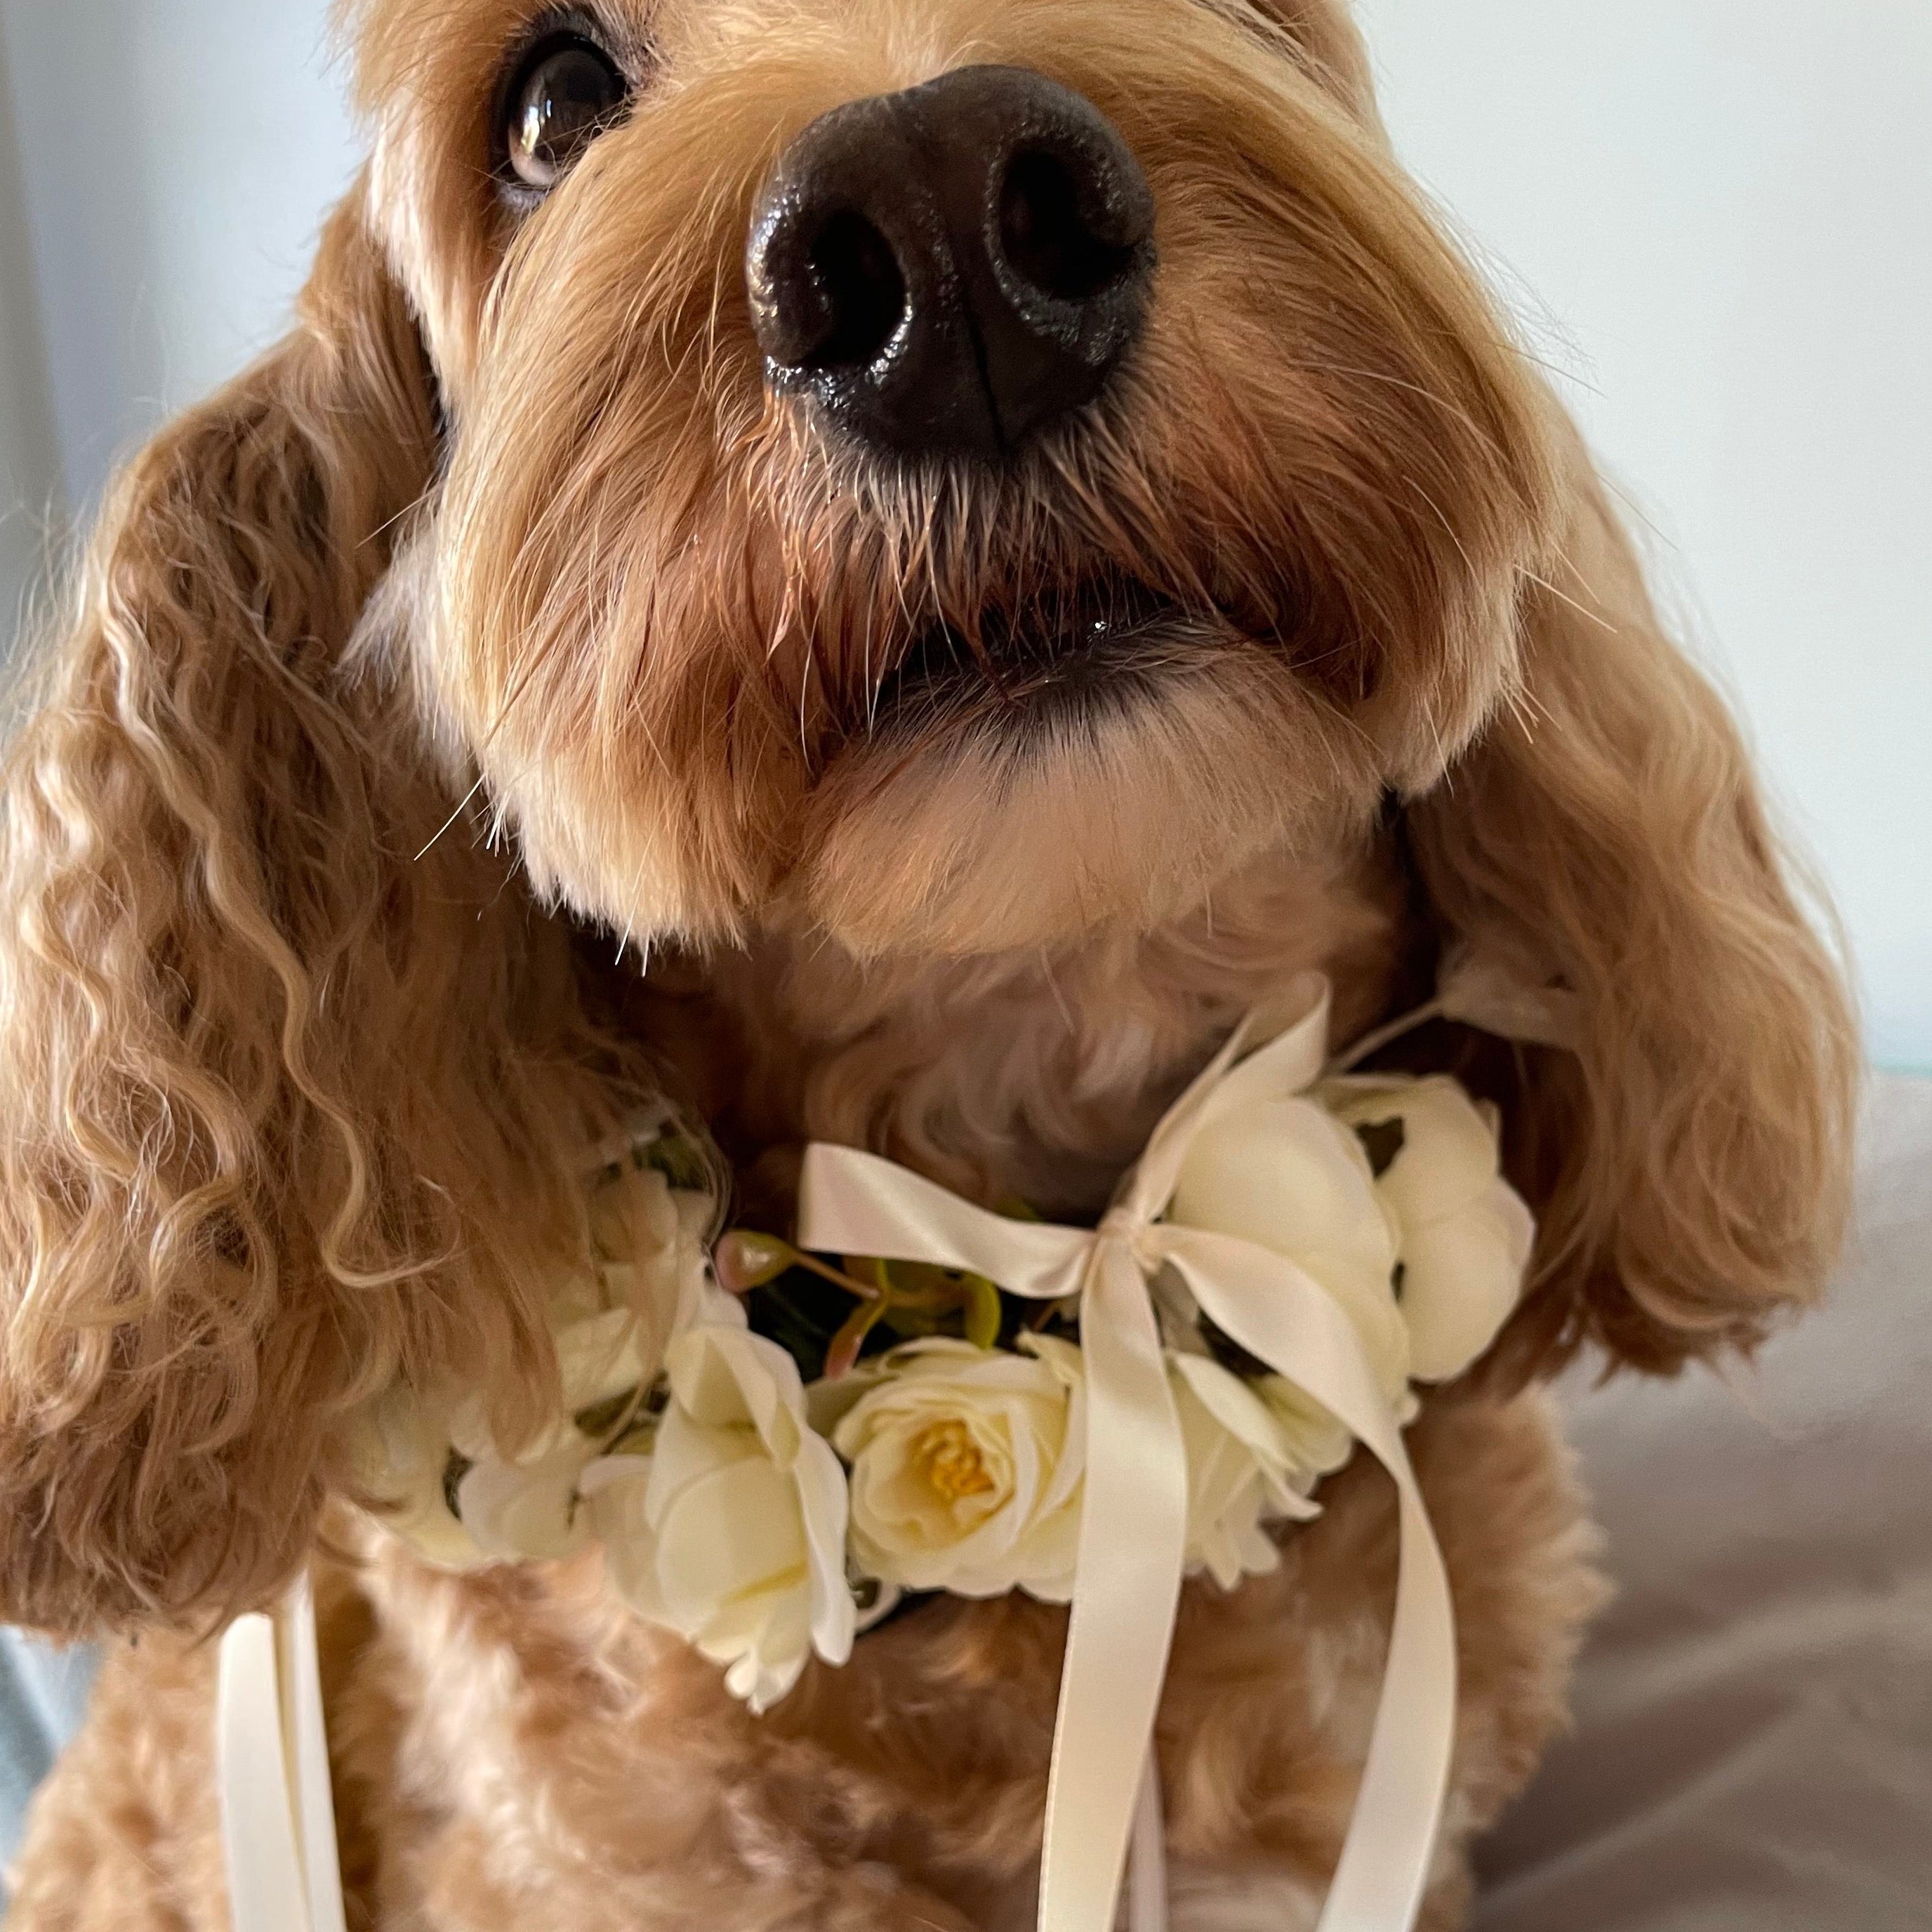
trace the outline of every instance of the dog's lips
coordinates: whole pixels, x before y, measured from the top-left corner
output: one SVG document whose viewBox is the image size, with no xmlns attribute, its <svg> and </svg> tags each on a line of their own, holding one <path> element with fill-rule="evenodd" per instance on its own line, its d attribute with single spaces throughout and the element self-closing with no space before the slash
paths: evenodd
<svg viewBox="0 0 1932 1932">
<path fill-rule="evenodd" d="M 1097 710 L 1134 701 L 1175 674 L 1198 668 L 1204 655 L 1226 637 L 1226 625 L 1192 614 L 1179 604 L 1138 584 L 1111 582 L 1082 586 L 1027 620 L 991 616 L 981 626 L 977 646 L 954 626 L 934 625 L 922 632 L 879 689 L 866 724 L 867 736 L 896 740 L 961 729 L 1016 731 L 1090 718 Z"/>
</svg>

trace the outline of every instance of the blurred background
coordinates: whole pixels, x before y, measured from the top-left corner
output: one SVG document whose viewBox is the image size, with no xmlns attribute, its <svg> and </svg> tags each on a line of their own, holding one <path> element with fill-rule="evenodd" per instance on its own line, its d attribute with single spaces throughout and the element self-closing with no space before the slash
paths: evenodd
<svg viewBox="0 0 1932 1932">
<path fill-rule="evenodd" d="M 1850 929 L 1880 1063 L 1932 1069 L 1932 7 L 1924 0 L 1364 0 L 1394 138 L 1516 311 L 1619 482 L 1682 630 L 1746 714 L 1786 819 L 1816 856 Z M 160 419 L 232 371 L 282 328 L 322 209 L 350 178 L 359 148 L 326 44 L 326 0 L 0 0 L 0 644 L 61 536 L 86 514 L 116 460 Z"/>
</svg>

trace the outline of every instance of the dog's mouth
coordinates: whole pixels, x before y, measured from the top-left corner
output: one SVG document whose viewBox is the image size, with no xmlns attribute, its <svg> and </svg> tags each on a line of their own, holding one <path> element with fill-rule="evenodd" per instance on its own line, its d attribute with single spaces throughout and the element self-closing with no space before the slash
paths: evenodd
<svg viewBox="0 0 1932 1932">
<path fill-rule="evenodd" d="M 945 622 L 927 626 L 878 688 L 866 725 L 868 736 L 901 742 L 938 730 L 1028 731 L 1090 723 L 1105 713 L 1142 701 L 1190 672 L 1230 635 L 1224 621 L 1194 611 L 1133 579 L 1091 579 L 1016 610 L 990 609 L 970 628 Z"/>
</svg>

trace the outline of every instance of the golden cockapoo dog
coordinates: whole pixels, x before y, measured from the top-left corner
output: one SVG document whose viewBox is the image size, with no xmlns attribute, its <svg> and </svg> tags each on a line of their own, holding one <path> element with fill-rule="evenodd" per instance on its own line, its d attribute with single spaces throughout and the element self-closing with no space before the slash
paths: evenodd
<svg viewBox="0 0 1932 1932">
<path fill-rule="evenodd" d="M 1665 638 L 1576 437 L 1390 154 L 1342 0 L 367 0 L 349 10 L 374 158 L 327 230 L 297 331 L 131 465 L 92 549 L 73 620 L 8 765 L 0 955 L 0 1611 L 62 1634 L 119 1633 L 86 1730 L 39 1803 L 11 1922 L 34 1931 L 225 1925 L 211 1762 L 212 1628 L 316 1562 L 351 1922 L 424 1931 L 1019 1928 L 1029 1922 L 1064 1616 L 1027 1599 L 918 1608 L 754 1720 L 701 1660 L 612 1607 L 597 1562 L 442 1574 L 348 1507 L 345 1418 L 397 1375 L 488 1388 L 510 1442 L 556 1399 L 542 1287 L 586 1256 L 586 1153 L 662 1085 L 705 1118 L 759 1212 L 779 1215 L 805 1139 L 868 1144 L 976 1197 L 1088 1214 L 1236 1018 L 1317 967 L 1335 981 L 1338 1044 L 1421 999 L 1454 948 L 1574 1010 L 1566 1051 L 1433 1024 L 1388 1064 L 1451 1068 L 1502 1108 L 1509 1172 L 1540 1220 L 1526 1298 L 1484 1364 L 1428 1399 L 1410 1436 L 1454 1582 L 1463 1673 L 1458 1752 L 1427 1925 L 1458 1920 L 1469 1839 L 1521 1784 L 1562 1712 L 1565 1669 L 1595 1589 L 1580 1504 L 1533 1381 L 1588 1342 L 1647 1371 L 1751 1338 L 1819 1285 L 1844 1199 L 1853 1050 L 1838 979 L 1800 912 L 1724 708 Z M 1348 1816 L 1380 1671 L 1395 1549 L 1392 1490 L 1358 1457 L 1268 1578 L 1190 1588 L 1160 1728 L 1180 1928 L 1309 1926 Z"/>
</svg>

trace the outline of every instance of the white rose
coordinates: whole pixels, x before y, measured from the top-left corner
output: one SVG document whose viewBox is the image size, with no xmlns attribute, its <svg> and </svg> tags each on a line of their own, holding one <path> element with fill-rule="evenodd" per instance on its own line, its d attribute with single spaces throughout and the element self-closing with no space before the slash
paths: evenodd
<svg viewBox="0 0 1932 1932">
<path fill-rule="evenodd" d="M 707 1316 L 705 1306 L 718 1292 L 711 1285 L 706 1244 L 715 1208 L 709 1194 L 673 1188 L 657 1170 L 632 1162 L 600 1184 L 591 1197 L 590 1216 L 596 1268 L 590 1305 L 557 1310 L 559 1320 L 572 1318 L 611 1307 L 628 1307 L 638 1317 L 640 1350 L 654 1375 L 674 1336 Z"/>
<path fill-rule="evenodd" d="M 562 1409 L 536 1437 L 510 1455 L 499 1448 L 481 1391 L 458 1399 L 422 1397 L 399 1383 L 371 1403 L 352 1430 L 351 1449 L 359 1484 L 381 1507 L 381 1520 L 434 1562 L 458 1569 L 499 1560 L 563 1558 L 583 1547 L 589 1534 L 577 1498 L 579 1475 L 626 1418 L 626 1397 L 638 1396 L 656 1380 L 668 1338 L 714 1310 L 722 1298 L 709 1281 L 703 1241 L 712 1210 L 709 1196 L 673 1190 L 656 1170 L 628 1166 L 597 1189 L 591 1205 L 596 1265 L 551 1285 L 544 1306 L 558 1363 Z"/>
<path fill-rule="evenodd" d="M 485 1559 L 504 1562 L 561 1560 L 578 1553 L 589 1537 L 578 1502 L 578 1480 L 596 1453 L 595 1445 L 580 1437 L 545 1454 L 508 1461 L 492 1455 L 475 1461 L 455 1484 L 456 1508 L 463 1526 Z"/>
<path fill-rule="evenodd" d="M 451 1509 L 446 1480 L 452 1454 L 446 1409 L 425 1401 L 404 1384 L 398 1382 L 364 1407 L 350 1430 L 348 1444 L 352 1480 L 377 1508 L 379 1521 L 434 1564 L 453 1570 L 475 1567 L 490 1560 Z"/>
<path fill-rule="evenodd" d="M 1252 1384 L 1257 1396 L 1270 1412 L 1295 1464 L 1306 1480 L 1312 1480 L 1334 1472 L 1347 1464 L 1353 1452 L 1354 1437 L 1346 1424 L 1300 1388 L 1280 1376 L 1271 1376 Z M 1415 1406 L 1412 1396 L 1406 1394 L 1396 1409 L 1397 1420 L 1405 1423 L 1412 1416 Z"/>
<path fill-rule="evenodd" d="M 1170 1354 L 1170 1378 L 1186 1450 L 1189 1494 L 1186 1561 L 1190 1574 L 1204 1569 L 1223 1589 L 1232 1589 L 1244 1575 L 1266 1574 L 1279 1567 L 1280 1552 L 1262 1526 L 1268 1521 L 1310 1519 L 1318 1510 L 1295 1486 L 1306 1479 L 1286 1430 L 1250 1386 L 1205 1356 Z"/>
<path fill-rule="evenodd" d="M 629 1411 L 642 1411 L 642 1392 L 656 1375 L 656 1364 L 645 1359 L 640 1318 L 629 1309 L 618 1307 L 570 1323 L 554 1334 L 562 1394 L 562 1413 L 513 1456 L 503 1454 L 496 1445 L 481 1396 L 471 1396 L 456 1406 L 450 1422 L 450 1442 L 469 1466 L 456 1484 L 456 1503 L 462 1524 L 485 1556 L 502 1560 L 559 1560 L 577 1553 L 589 1540 L 588 1525 L 578 1502 L 578 1480 Z"/>
<path fill-rule="evenodd" d="M 670 1400 L 646 1454 L 616 1454 L 591 1464 L 580 1484 L 593 1532 L 604 1546 L 608 1574 L 620 1597 L 641 1617 L 680 1633 L 712 1661 L 728 1666 L 727 1688 L 761 1713 L 794 1688 L 812 1650 L 836 1665 L 849 1657 L 856 1616 L 844 1561 L 848 1506 L 844 1474 L 830 1446 L 808 1428 L 797 1367 L 781 1347 L 748 1331 L 736 1303 L 726 1303 L 718 1318 L 691 1329 L 673 1343 L 668 1360 Z"/>
<path fill-rule="evenodd" d="M 1400 1415 L 1406 1406 L 1411 1343 L 1393 1284 L 1398 1253 L 1396 1225 L 1380 1198 L 1365 1152 L 1354 1132 L 1311 1099 L 1268 1100 L 1234 1110 L 1198 1133 L 1188 1151 L 1167 1216 L 1172 1222 L 1245 1239 L 1294 1262 L 1340 1304 L 1352 1319 L 1384 1394 Z"/>
<path fill-rule="evenodd" d="M 1066 1602 L 1072 1594 L 1084 1476 L 1085 1388 L 1080 1351 L 1056 1337 L 1024 1336 L 1025 1354 L 986 1350 L 962 1340 L 938 1337 L 909 1344 L 874 1364 L 883 1374 L 838 1422 L 832 1439 L 851 1467 L 852 1548 L 860 1570 L 890 1585 L 984 1598 L 1021 1588 L 1046 1600 Z"/>
<path fill-rule="evenodd" d="M 1424 1382 L 1446 1381 L 1462 1372 L 1487 1348 L 1516 1304 L 1534 1241 L 1534 1222 L 1527 1206 L 1502 1177 L 1496 1128 L 1459 1083 L 1444 1076 L 1417 1079 L 1367 1078 L 1333 1082 L 1324 1095 L 1343 1122 L 1370 1131 L 1399 1121 L 1400 1143 L 1376 1185 L 1400 1228 L 1400 1306 L 1409 1334 L 1412 1374 Z"/>
</svg>

